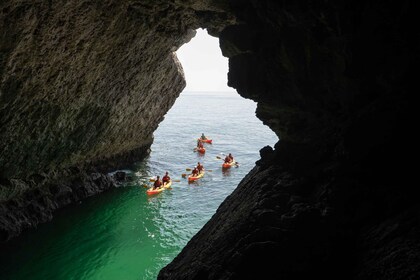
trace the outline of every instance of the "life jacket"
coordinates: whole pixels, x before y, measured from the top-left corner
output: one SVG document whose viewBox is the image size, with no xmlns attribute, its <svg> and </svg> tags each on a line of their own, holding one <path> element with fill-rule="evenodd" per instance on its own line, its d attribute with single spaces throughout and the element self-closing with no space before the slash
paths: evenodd
<svg viewBox="0 0 420 280">
<path fill-rule="evenodd" d="M 154 183 L 154 187 L 158 188 L 162 186 L 162 182 L 160 180 L 156 180 Z"/>
</svg>

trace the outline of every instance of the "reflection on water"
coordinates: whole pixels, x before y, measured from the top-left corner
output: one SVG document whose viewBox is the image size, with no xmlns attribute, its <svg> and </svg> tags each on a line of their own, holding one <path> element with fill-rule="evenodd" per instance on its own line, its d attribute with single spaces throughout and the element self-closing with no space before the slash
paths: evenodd
<svg viewBox="0 0 420 280">
<path fill-rule="evenodd" d="M 231 176 L 231 168 L 222 168 L 222 173 L 224 177 L 228 177 Z"/>
</svg>

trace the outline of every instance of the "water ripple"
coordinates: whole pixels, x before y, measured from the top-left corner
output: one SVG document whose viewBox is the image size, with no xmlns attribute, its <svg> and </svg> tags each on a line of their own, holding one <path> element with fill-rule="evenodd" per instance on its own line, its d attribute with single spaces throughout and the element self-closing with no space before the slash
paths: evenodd
<svg viewBox="0 0 420 280">
<path fill-rule="evenodd" d="M 0 274 L 6 279 L 155 279 L 159 270 L 173 259 L 187 243 L 213 215 L 222 201 L 232 192 L 239 182 L 249 171 L 259 157 L 258 150 L 268 144 L 273 145 L 277 140 L 276 136 L 254 116 L 256 106 L 254 102 L 242 99 L 235 95 L 200 95 L 182 94 L 155 133 L 155 141 L 151 148 L 151 154 L 147 159 L 136 164 L 134 169 L 130 171 L 134 178 L 134 183 L 83 202 L 81 205 L 69 207 L 59 212 L 51 223 L 41 225 L 37 231 L 29 231 L 0 251 Z M 174 182 L 171 190 L 167 190 L 156 196 L 147 197 L 143 184 L 150 184 L 149 179 L 157 175 L 161 176 L 168 170 L 171 177 L 181 182 Z M 186 169 L 196 165 L 199 160 L 209 172 L 198 182 L 190 184 L 180 176 L 187 173 Z M 207 152 L 202 156 L 192 151 L 196 144 L 196 138 L 203 132 L 212 137 L 214 145 L 206 145 Z M 241 167 L 221 170 L 222 161 L 216 157 L 231 152 L 239 162 Z M 206 102 L 206 107 L 195 106 L 198 97 Z"/>
</svg>

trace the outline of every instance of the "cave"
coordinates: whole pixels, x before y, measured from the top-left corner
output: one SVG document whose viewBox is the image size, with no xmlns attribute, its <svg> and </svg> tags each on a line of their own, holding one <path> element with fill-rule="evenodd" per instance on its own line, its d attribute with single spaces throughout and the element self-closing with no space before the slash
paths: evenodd
<svg viewBox="0 0 420 280">
<path fill-rule="evenodd" d="M 51 220 L 55 210 L 114 187 L 116 181 L 106 173 L 146 156 L 153 140 L 151 135 L 163 117 L 164 110 L 152 115 L 145 109 L 163 103 L 169 109 L 185 86 L 183 73 L 174 52 L 193 37 L 196 28 L 206 28 L 211 35 L 218 37 L 223 55 L 229 58 L 228 84 L 242 96 L 258 102 L 256 115 L 282 139 L 273 147 L 263 147 L 260 152 L 261 158 L 232 194 L 222 204 L 215 215 L 190 241 L 180 254 L 160 272 L 158 279 L 300 279 L 322 277 L 326 279 L 415 279 L 420 277 L 419 223 L 420 209 L 416 199 L 413 166 L 407 161 L 415 148 L 412 136 L 415 70 L 419 60 L 418 33 L 415 23 L 414 1 L 386 2 L 245 0 L 157 1 L 136 0 L 78 1 L 28 1 L 5 0 L 0 3 L 0 238 L 5 241 L 38 224 Z"/>
</svg>

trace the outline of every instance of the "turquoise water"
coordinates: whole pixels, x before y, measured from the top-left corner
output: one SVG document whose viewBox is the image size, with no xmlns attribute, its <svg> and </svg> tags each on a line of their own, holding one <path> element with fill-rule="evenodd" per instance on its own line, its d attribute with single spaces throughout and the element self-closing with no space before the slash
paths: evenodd
<svg viewBox="0 0 420 280">
<path fill-rule="evenodd" d="M 57 213 L 52 222 L 40 225 L 37 230 L 32 230 L 0 247 L 0 279 L 155 279 L 160 269 L 170 262 L 181 250 L 192 236 L 209 220 L 223 200 L 230 194 L 259 158 L 259 149 L 266 145 L 273 145 L 277 140 L 276 135 L 255 117 L 256 104 L 252 101 L 243 99 L 235 93 L 182 93 L 154 134 L 154 142 L 150 156 L 127 172 L 132 173 L 135 182 L 87 200 L 78 205 L 65 208 Z M 172 188 L 154 196 L 147 196 L 143 184 L 148 183 L 148 179 L 156 175 L 162 176 L 165 171 L 169 171 L 171 178 L 181 182 L 174 182 Z M 190 184 L 180 176 L 199 161 L 210 171 L 198 182 Z M 215 157 L 231 152 L 241 166 L 224 171 L 221 167 L 221 161 Z M 192 150 L 196 144 L 196 138 L 204 133 L 213 139 L 213 144 L 204 144 L 208 151 L 202 156 Z"/>
</svg>

